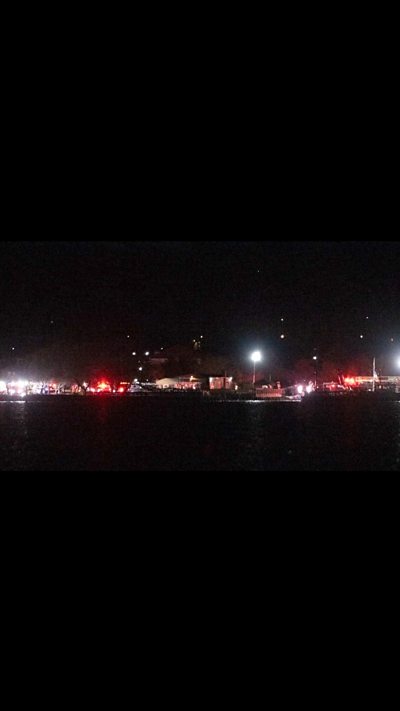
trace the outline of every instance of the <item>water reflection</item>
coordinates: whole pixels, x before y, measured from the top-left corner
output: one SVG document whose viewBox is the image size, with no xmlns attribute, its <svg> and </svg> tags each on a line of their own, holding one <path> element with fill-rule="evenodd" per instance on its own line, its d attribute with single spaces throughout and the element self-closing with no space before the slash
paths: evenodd
<svg viewBox="0 0 400 711">
<path fill-rule="evenodd" d="M 116 470 L 259 471 L 331 471 L 400 470 L 400 402 L 361 403 L 349 400 L 299 403 L 269 403 L 257 401 L 215 402 L 192 402 L 158 401 L 151 399 L 129 400 L 87 400 L 83 398 L 79 400 L 51 400 L 44 402 L 0 402 L 0 470 Z"/>
</svg>

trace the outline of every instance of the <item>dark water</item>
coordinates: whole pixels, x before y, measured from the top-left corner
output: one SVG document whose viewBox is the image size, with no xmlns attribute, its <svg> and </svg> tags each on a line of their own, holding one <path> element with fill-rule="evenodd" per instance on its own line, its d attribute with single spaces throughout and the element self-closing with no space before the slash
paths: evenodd
<svg viewBox="0 0 400 711">
<path fill-rule="evenodd" d="M 40 402 L 0 402 L 0 470 L 59 470 L 110 470 L 223 471 L 254 470 L 261 471 L 278 470 L 331 471 L 400 470 L 400 402 L 361 402 L 351 399 L 314 401 L 310 400 L 299 403 L 186 401 L 151 398 L 49 398 Z"/>
</svg>

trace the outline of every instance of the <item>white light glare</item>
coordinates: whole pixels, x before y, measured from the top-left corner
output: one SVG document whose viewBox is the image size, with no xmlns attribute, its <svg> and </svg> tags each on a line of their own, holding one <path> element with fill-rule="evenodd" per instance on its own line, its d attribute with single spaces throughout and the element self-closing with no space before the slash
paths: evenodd
<svg viewBox="0 0 400 711">
<path fill-rule="evenodd" d="M 255 363 L 260 362 L 262 358 L 261 352 L 259 351 L 254 351 L 251 356 L 251 360 Z"/>
<path fill-rule="evenodd" d="M 297 388 L 297 392 L 300 394 L 304 393 L 303 392 L 303 386 L 301 385 L 300 384 Z"/>
<path fill-rule="evenodd" d="M 312 385 L 308 385 L 307 384 L 306 391 L 308 394 L 311 393 L 312 389 L 313 389 Z"/>
</svg>

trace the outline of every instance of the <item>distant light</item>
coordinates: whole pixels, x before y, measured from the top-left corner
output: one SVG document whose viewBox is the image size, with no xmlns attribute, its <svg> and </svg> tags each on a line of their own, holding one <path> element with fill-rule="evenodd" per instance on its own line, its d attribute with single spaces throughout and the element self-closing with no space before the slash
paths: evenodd
<svg viewBox="0 0 400 711">
<path fill-rule="evenodd" d="M 143 367 L 141 366 L 137 369 L 140 371 L 144 370 L 143 369 Z"/>
<path fill-rule="evenodd" d="M 132 352 L 132 356 L 136 356 L 136 352 Z"/>
<path fill-rule="evenodd" d="M 313 386 L 309 384 L 309 385 L 306 386 L 306 391 L 308 394 L 311 393 L 312 389 L 313 391 Z"/>
<path fill-rule="evenodd" d="M 368 318 L 370 317 L 366 316 L 366 320 L 370 319 Z"/>
<path fill-rule="evenodd" d="M 313 358 L 314 362 L 315 361 L 319 358 L 318 357 L 314 355 Z"/>
<path fill-rule="evenodd" d="M 285 338 L 285 334 L 281 334 L 280 338 L 283 339 Z"/>
<path fill-rule="evenodd" d="M 254 363 L 259 362 L 261 361 L 262 357 L 261 353 L 260 351 L 256 351 L 251 354 L 251 359 Z"/>
<path fill-rule="evenodd" d="M 12 347 L 11 350 L 14 351 L 15 349 L 15 347 Z"/>
<path fill-rule="evenodd" d="M 145 356 L 149 356 L 150 355 L 149 351 L 146 351 L 145 354 Z"/>
<path fill-rule="evenodd" d="M 203 335 L 201 335 L 200 338 L 203 339 Z"/>
<path fill-rule="evenodd" d="M 130 335 L 127 335 L 127 338 L 130 338 Z"/>
<path fill-rule="evenodd" d="M 394 339 L 392 338 L 389 340 L 392 342 L 394 342 Z"/>
<path fill-rule="evenodd" d="M 297 392 L 300 394 L 304 393 L 303 392 L 303 386 L 301 385 L 300 384 L 297 388 Z"/>
<path fill-rule="evenodd" d="M 360 336 L 360 339 L 363 339 L 364 337 L 362 333 Z"/>
<path fill-rule="evenodd" d="M 281 318 L 281 322 L 284 322 L 284 318 Z"/>
</svg>

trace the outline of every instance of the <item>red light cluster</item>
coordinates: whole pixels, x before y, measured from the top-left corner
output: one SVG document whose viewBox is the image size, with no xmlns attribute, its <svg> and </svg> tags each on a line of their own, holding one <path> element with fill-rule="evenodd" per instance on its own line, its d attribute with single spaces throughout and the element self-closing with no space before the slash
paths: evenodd
<svg viewBox="0 0 400 711">
<path fill-rule="evenodd" d="M 129 387 L 130 383 L 123 382 L 119 383 L 118 387 L 113 389 L 110 383 L 106 381 L 102 380 L 97 383 L 94 388 L 89 388 L 89 392 L 97 394 L 112 393 L 116 393 L 121 394 L 126 393 Z"/>
<path fill-rule="evenodd" d="M 113 390 L 112 389 L 109 383 L 102 381 L 103 382 L 99 382 L 96 388 L 96 391 L 99 393 L 111 392 Z"/>
</svg>

